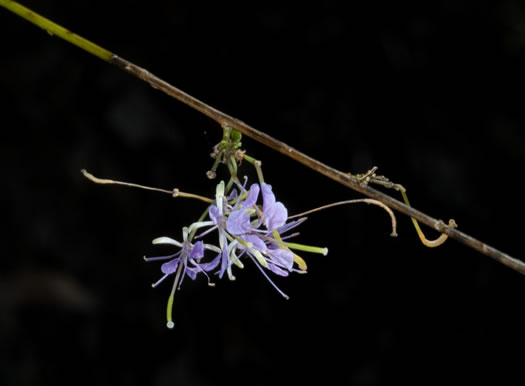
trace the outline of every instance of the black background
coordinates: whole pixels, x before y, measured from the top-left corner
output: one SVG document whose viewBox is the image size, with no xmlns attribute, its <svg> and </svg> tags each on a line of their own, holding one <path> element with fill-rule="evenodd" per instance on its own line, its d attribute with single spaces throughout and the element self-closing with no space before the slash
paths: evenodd
<svg viewBox="0 0 525 386">
<path fill-rule="evenodd" d="M 214 122 L 112 66 L 0 9 L 0 104 L 3 243 L 0 264 L 0 385 L 283 385 L 319 382 L 326 384 L 362 385 L 474 383 L 483 380 L 499 385 L 522 381 L 525 277 L 452 240 L 433 250 L 420 245 L 409 219 L 399 214 L 399 238 L 391 239 L 388 216 L 376 207 L 349 206 L 310 215 L 297 241 L 330 248 L 328 256 L 304 254 L 310 273 L 275 280 L 291 299 L 286 302 L 249 263 L 234 282 L 222 281 L 210 289 L 204 279 L 185 282 L 175 301 L 175 330 L 165 328 L 165 307 L 171 284 L 149 288 L 161 275 L 159 264 L 144 262 L 141 258 L 173 251 L 150 245 L 153 238 L 164 235 L 180 239 L 181 227 L 194 222 L 204 208 L 200 202 L 177 200 L 163 194 L 89 183 L 79 172 L 84 167 L 98 176 L 212 196 L 216 188 L 204 175 L 213 162 L 207 155 L 222 133 Z M 525 7 L 517 0 L 494 2 L 448 0 L 415 4 L 395 2 L 323 2 L 307 4 L 248 2 L 241 4 L 196 1 L 110 2 L 25 1 L 25 5 L 165 79 L 177 87 L 340 170 L 357 173 L 378 165 L 380 173 L 405 186 L 415 207 L 443 220 L 454 218 L 462 230 L 518 258 L 523 258 L 523 218 L 525 211 L 520 185 L 525 159 L 523 84 Z M 244 137 L 244 149 L 263 161 L 264 177 L 292 213 L 359 195 Z"/>
</svg>

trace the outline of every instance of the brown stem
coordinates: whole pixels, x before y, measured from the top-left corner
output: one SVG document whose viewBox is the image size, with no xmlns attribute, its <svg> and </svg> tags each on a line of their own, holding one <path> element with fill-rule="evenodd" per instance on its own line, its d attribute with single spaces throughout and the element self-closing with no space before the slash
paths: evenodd
<svg viewBox="0 0 525 386">
<path fill-rule="evenodd" d="M 288 219 L 291 219 L 305 216 L 305 215 L 327 209 L 342 205 L 352 204 L 357 203 L 365 203 L 379 206 L 383 209 L 389 214 L 391 218 L 392 228 L 391 237 L 398 237 L 397 230 L 397 222 L 394 214 L 390 208 L 381 202 L 376 200 L 370 199 L 364 198 L 366 199 L 357 199 L 341 201 L 325 205 L 297 214 L 288 217 Z"/>
<path fill-rule="evenodd" d="M 428 226 L 470 247 L 525 275 L 525 263 L 510 256 L 448 225 L 443 222 L 425 214 L 365 184 L 360 184 L 356 178 L 344 173 L 316 160 L 284 143 L 252 127 L 247 124 L 216 109 L 184 92 L 155 76 L 146 70 L 120 57 L 113 55 L 109 62 L 150 84 L 153 88 L 158 89 L 218 122 L 222 126 L 228 126 L 237 130 L 249 137 L 283 154 L 341 184 L 346 186 L 364 195 L 379 201 L 391 208 L 411 217 Z"/>
</svg>

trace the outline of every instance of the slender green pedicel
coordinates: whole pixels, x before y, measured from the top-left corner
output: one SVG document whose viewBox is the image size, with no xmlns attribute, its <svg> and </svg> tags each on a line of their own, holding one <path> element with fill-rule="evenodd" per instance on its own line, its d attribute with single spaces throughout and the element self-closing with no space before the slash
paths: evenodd
<svg viewBox="0 0 525 386">
<path fill-rule="evenodd" d="M 80 36 L 61 26 L 42 16 L 14 1 L 4 0 L 0 0 L 0 6 L 5 8 L 43 29 L 51 35 L 55 35 L 96 56 L 107 62 L 109 62 L 113 55 L 111 52 Z"/>
</svg>

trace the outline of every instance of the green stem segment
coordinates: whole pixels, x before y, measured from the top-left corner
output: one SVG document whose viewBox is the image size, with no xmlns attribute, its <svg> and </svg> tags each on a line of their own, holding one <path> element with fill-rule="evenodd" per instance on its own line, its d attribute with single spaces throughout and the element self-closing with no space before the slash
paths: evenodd
<svg viewBox="0 0 525 386">
<path fill-rule="evenodd" d="M 285 242 L 282 242 L 284 245 L 291 249 L 304 251 L 314 253 L 318 253 L 326 256 L 328 252 L 328 249 L 326 248 L 311 246 L 301 244 Z"/>
<path fill-rule="evenodd" d="M 174 324 L 172 316 L 173 312 L 173 306 L 175 293 L 179 284 L 180 276 L 184 265 L 183 264 L 179 264 L 174 282 L 170 296 L 168 300 L 167 309 L 166 308 L 167 327 L 171 330 L 174 326 Z"/>
<path fill-rule="evenodd" d="M 0 5 L 30 22 L 45 30 L 51 35 L 55 35 L 98 57 L 107 62 L 109 62 L 113 55 L 111 52 L 78 35 L 40 15 L 14 1 L 6 0 L 0 0 Z"/>
<path fill-rule="evenodd" d="M 261 161 L 257 160 L 254 158 L 245 154 L 244 153 L 243 159 L 245 160 L 254 166 L 256 170 L 260 184 L 264 182 L 264 180 L 261 165 Z"/>
<path fill-rule="evenodd" d="M 166 314 L 167 312 L 166 318 L 167 316 L 167 326 L 170 330 L 171 329 L 174 327 L 174 323 L 172 318 L 172 314 L 174 299 L 174 294 L 170 294 L 170 296 L 168 300 Z"/>
</svg>

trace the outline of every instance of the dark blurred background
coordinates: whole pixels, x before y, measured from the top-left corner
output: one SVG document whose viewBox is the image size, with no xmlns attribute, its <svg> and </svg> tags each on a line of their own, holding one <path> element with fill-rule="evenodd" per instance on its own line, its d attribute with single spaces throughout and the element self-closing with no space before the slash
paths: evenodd
<svg viewBox="0 0 525 386">
<path fill-rule="evenodd" d="M 143 262 L 142 258 L 174 251 L 150 245 L 155 236 L 181 237 L 181 227 L 195 221 L 205 207 L 199 202 L 176 200 L 159 193 L 92 184 L 80 175 L 82 167 L 101 177 L 213 196 L 216 187 L 204 175 L 213 162 L 207 155 L 222 133 L 214 122 L 112 66 L 0 9 L 0 102 L 3 241 L 0 265 L 0 385 L 285 385 L 315 382 L 346 385 L 443 384 L 488 381 L 495 384 L 523 383 L 525 277 L 452 240 L 437 249 L 426 249 L 418 240 L 409 219 L 399 214 L 399 238 L 390 238 L 389 219 L 383 211 L 369 206 L 340 207 L 309 216 L 297 241 L 329 247 L 329 256 L 303 254 L 309 265 L 309 274 L 274 279 L 291 298 L 286 302 L 250 263 L 237 274 L 237 282 L 222 281 L 210 289 L 204 278 L 185 282 L 175 301 L 175 330 L 165 328 L 165 307 L 172 280 L 153 290 L 149 285 L 161 277 L 160 264 Z M 175 86 L 340 170 L 358 173 L 379 165 L 379 172 L 406 187 L 413 206 L 437 218 L 457 220 L 460 229 L 516 257 L 523 258 L 523 219 L 525 208 L 520 187 L 525 160 L 523 78 L 525 38 L 525 7 L 522 1 L 348 2 L 325 1 L 308 5 L 182 1 L 124 2 L 27 1 L 27 6 L 163 78 Z M 265 177 L 292 213 L 359 195 L 244 137 L 244 149 L 263 162 Z"/>
</svg>

